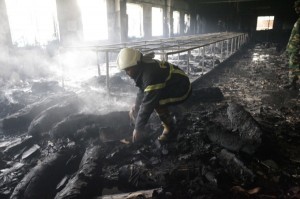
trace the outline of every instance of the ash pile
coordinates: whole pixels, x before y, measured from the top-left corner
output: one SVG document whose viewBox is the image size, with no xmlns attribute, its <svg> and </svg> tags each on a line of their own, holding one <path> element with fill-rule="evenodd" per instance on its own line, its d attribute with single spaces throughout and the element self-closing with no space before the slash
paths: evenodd
<svg viewBox="0 0 300 199">
<path fill-rule="evenodd" d="M 128 115 L 129 104 L 134 101 L 134 88 L 131 83 L 117 76 L 111 84 L 118 90 L 120 84 L 125 85 L 122 91 L 131 91 L 112 95 L 99 93 L 95 96 L 94 89 L 83 92 L 70 92 L 62 88 L 55 82 L 36 82 L 30 85 L 30 89 L 15 89 L 8 95 L 6 91 L 1 91 L 0 169 L 0 198 L 28 199 L 49 198 L 63 199 L 68 198 L 230 198 L 298 198 L 300 192 L 299 181 L 300 164 L 299 151 L 299 93 L 287 91 L 281 88 L 285 80 L 285 57 L 277 53 L 275 46 L 269 45 L 257 44 L 240 52 L 229 60 L 223 63 L 202 78 L 193 83 L 193 94 L 186 103 L 173 109 L 176 122 L 176 135 L 170 142 L 160 143 L 157 138 L 163 130 L 159 120 L 153 113 L 148 124 L 147 139 L 140 143 L 130 143 L 133 128 Z M 117 101 L 124 96 L 132 96 L 125 105 Z M 263 60 L 252 59 L 256 56 L 263 57 Z"/>
</svg>

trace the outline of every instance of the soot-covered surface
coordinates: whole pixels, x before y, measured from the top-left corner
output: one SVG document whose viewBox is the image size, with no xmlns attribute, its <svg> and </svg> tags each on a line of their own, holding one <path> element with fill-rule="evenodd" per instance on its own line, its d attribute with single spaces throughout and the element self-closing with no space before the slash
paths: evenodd
<svg viewBox="0 0 300 199">
<path fill-rule="evenodd" d="M 5 94 L 1 93 L 1 111 L 0 198 L 7 198 L 131 198 L 298 198 L 300 193 L 299 180 L 300 165 L 299 144 L 300 123 L 299 118 L 299 92 L 282 89 L 287 79 L 287 58 L 277 52 L 274 44 L 257 44 L 244 49 L 232 58 L 224 62 L 217 68 L 193 83 L 194 93 L 184 105 L 174 108 L 176 120 L 176 135 L 172 141 L 167 143 L 158 143 L 157 138 L 162 129 L 156 115 L 152 116 L 148 126 L 147 138 L 143 143 L 128 144 L 132 130 L 128 114 L 129 105 L 120 104 L 118 100 L 130 96 L 128 104 L 133 103 L 133 85 L 122 78 L 116 78 L 114 91 L 118 91 L 119 85 L 125 85 L 118 96 L 101 94 L 103 106 L 88 106 L 87 101 L 98 102 L 92 98 L 91 91 L 80 93 L 68 92 L 52 83 L 35 85 L 29 93 L 17 89 L 14 94 L 15 103 L 7 99 Z M 134 195 L 124 194 L 137 191 Z M 92 109 L 100 109 L 103 111 L 96 111 Z"/>
</svg>

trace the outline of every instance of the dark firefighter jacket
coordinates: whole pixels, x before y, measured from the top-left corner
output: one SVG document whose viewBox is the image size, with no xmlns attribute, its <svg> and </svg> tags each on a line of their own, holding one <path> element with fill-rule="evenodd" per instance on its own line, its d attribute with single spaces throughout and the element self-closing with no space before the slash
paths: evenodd
<svg viewBox="0 0 300 199">
<path fill-rule="evenodd" d="M 167 62 L 161 62 L 157 60 L 153 63 L 141 63 L 138 75 L 134 79 L 136 85 L 139 89 L 139 92 L 137 94 L 135 106 L 136 106 L 136 110 L 139 110 L 136 120 L 135 127 L 136 130 L 143 130 L 150 116 L 156 107 L 161 106 L 175 104 L 179 103 L 187 99 L 190 94 L 191 90 L 191 85 L 188 76 L 180 69 L 178 67 Z"/>
</svg>

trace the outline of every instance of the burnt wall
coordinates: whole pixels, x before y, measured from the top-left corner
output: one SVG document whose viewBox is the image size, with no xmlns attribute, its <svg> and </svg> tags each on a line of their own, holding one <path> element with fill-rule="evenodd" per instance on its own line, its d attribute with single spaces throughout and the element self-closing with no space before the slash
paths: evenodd
<svg viewBox="0 0 300 199">
<path fill-rule="evenodd" d="M 257 42 L 266 41 L 278 42 L 283 43 L 287 41 L 291 30 L 295 21 L 296 21 L 297 17 L 293 8 L 294 0 L 279 1 L 265 0 L 260 0 L 230 1 L 215 0 L 211 1 L 204 0 L 198 1 L 194 0 L 190 0 L 189 3 L 195 6 L 191 6 L 191 11 L 195 17 L 192 17 L 195 33 L 206 33 L 222 31 L 229 31 L 248 32 L 252 40 Z M 256 31 L 257 16 L 275 16 L 275 18 L 273 30 L 267 31 Z M 201 20 L 196 19 L 198 14 Z"/>
</svg>

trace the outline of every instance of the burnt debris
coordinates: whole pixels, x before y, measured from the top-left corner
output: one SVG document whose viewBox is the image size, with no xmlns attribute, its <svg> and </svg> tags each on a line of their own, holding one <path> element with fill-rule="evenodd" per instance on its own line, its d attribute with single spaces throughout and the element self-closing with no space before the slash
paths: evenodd
<svg viewBox="0 0 300 199">
<path fill-rule="evenodd" d="M 130 143 L 133 129 L 128 114 L 129 107 L 118 108 L 113 103 L 128 95 L 134 96 L 134 86 L 127 80 L 116 76 L 111 83 L 114 92 L 111 96 L 104 95 L 104 100 L 92 99 L 91 89 L 86 93 L 72 93 L 61 88 L 54 82 L 35 82 L 30 93 L 15 91 L 17 100 L 13 103 L 3 95 L 0 99 L 1 107 L 0 152 L 0 197 L 17 199 L 50 198 L 218 198 L 297 198 L 299 194 L 300 173 L 299 138 L 300 127 L 299 110 L 299 92 L 283 90 L 282 86 L 287 78 L 286 57 L 277 53 L 275 44 L 265 45 L 257 44 L 241 51 L 193 83 L 193 95 L 181 106 L 172 108 L 176 125 L 175 138 L 171 142 L 159 143 L 157 139 L 163 129 L 155 113 L 151 117 L 148 128 L 147 139 L 141 143 Z M 86 110 L 88 100 L 99 103 L 105 111 Z M 100 79 L 92 82 L 94 86 L 104 81 Z M 210 59 L 208 56 L 206 62 L 209 68 Z M 89 84 L 85 83 L 84 88 L 88 89 Z M 194 59 L 202 60 L 202 56 Z"/>
</svg>

